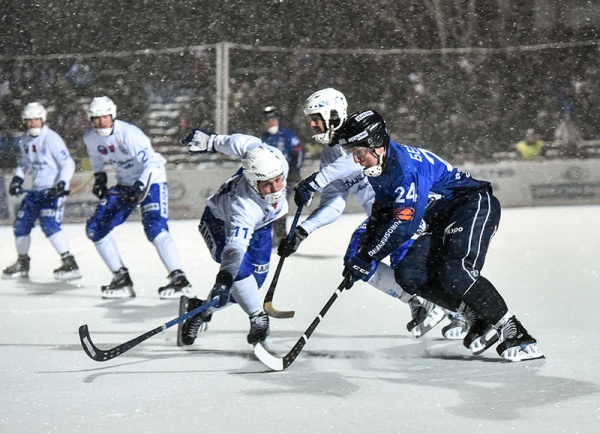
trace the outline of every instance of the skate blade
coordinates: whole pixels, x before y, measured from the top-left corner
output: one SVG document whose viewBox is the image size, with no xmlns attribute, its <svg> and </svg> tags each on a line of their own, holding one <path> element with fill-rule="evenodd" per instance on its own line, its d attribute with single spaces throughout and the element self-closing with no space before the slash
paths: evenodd
<svg viewBox="0 0 600 434">
<path fill-rule="evenodd" d="M 74 270 L 74 271 L 62 273 L 54 273 L 54 278 L 58 280 L 65 281 L 80 279 L 82 276 L 79 270 Z"/>
<path fill-rule="evenodd" d="M 541 352 L 535 343 L 531 343 L 523 345 L 509 348 L 502 352 L 501 356 L 505 359 L 512 362 L 518 362 L 530 360 L 541 359 L 545 359 L 545 355 Z"/>
<path fill-rule="evenodd" d="M 181 295 L 180 297 L 179 312 L 179 316 L 181 316 L 187 313 L 187 306 L 189 298 L 185 295 Z M 179 347 L 184 346 L 183 339 L 183 321 L 182 321 L 178 323 L 177 332 L 177 346 Z"/>
<path fill-rule="evenodd" d="M 445 339 L 452 340 L 463 340 L 466 336 L 468 332 L 467 327 L 462 325 L 458 324 L 456 326 L 452 327 L 446 328 L 442 330 L 442 334 Z"/>
<path fill-rule="evenodd" d="M 136 296 L 135 293 L 131 287 L 125 287 L 127 288 L 115 289 L 107 289 L 102 291 L 102 299 L 122 299 L 133 298 Z"/>
<path fill-rule="evenodd" d="M 412 333 L 415 338 L 419 338 L 426 334 L 440 323 L 445 317 L 444 311 L 440 308 L 436 307 L 430 312 L 428 314 L 425 320 L 420 324 L 419 324 L 411 330 Z"/>
<path fill-rule="evenodd" d="M 24 272 L 17 272 L 19 273 L 11 274 L 2 274 L 2 279 L 7 280 L 11 280 L 22 279 L 20 278 L 26 279 L 29 277 L 28 272 L 22 273 Z"/>
<path fill-rule="evenodd" d="M 474 340 L 469 347 L 473 354 L 474 355 L 478 355 L 484 352 L 496 343 L 498 342 L 500 336 L 497 330 L 493 328 L 488 329 L 484 335 Z"/>
<path fill-rule="evenodd" d="M 179 290 L 171 288 L 165 289 L 159 292 L 159 298 L 163 300 L 167 300 L 180 299 L 182 296 L 193 297 L 191 285 Z"/>
</svg>

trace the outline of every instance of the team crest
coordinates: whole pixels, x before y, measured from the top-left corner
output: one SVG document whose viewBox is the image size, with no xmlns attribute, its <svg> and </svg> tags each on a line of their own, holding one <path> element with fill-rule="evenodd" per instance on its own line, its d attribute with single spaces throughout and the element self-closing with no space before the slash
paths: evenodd
<svg viewBox="0 0 600 434">
<path fill-rule="evenodd" d="M 126 155 L 130 154 L 129 153 L 128 149 L 125 146 L 122 141 L 119 140 L 118 143 L 118 147 L 121 152 Z"/>
<path fill-rule="evenodd" d="M 99 147 L 98 145 L 98 152 L 102 155 L 106 155 L 108 154 L 108 150 L 104 145 L 100 145 Z"/>
</svg>

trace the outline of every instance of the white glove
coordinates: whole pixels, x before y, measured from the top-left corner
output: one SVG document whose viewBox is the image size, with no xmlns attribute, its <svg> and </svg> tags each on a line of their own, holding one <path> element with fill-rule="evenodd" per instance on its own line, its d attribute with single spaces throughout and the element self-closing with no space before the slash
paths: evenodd
<svg viewBox="0 0 600 434">
<path fill-rule="evenodd" d="M 199 129 L 193 129 L 191 133 L 184 139 L 183 138 L 182 143 L 187 144 L 188 148 L 188 152 L 192 154 L 200 153 L 213 152 L 214 150 L 213 143 L 216 135 L 212 133 Z"/>
</svg>

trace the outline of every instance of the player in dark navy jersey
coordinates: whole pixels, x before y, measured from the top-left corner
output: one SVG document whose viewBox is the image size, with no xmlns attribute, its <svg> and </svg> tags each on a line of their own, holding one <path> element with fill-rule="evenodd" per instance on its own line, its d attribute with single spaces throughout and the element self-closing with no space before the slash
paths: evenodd
<svg viewBox="0 0 600 434">
<path fill-rule="evenodd" d="M 481 275 L 489 244 L 498 227 L 501 211 L 500 203 L 493 193 L 490 183 L 472 178 L 469 173 L 461 171 L 435 154 L 424 149 L 398 144 L 391 140 L 383 118 L 374 110 L 366 110 L 349 116 L 335 137 L 339 143 L 361 166 L 375 192 L 375 200 L 367 226 L 367 231 L 357 254 L 346 260 L 344 274 L 351 276 L 351 282 L 365 279 L 378 262 L 391 255 L 406 241 L 416 234 L 423 219 L 427 225 L 425 233 L 416 239 L 406 255 L 393 263 L 396 280 L 407 292 L 421 296 L 445 308 L 463 313 L 470 329 L 462 343 L 475 354 L 479 354 L 498 342 L 497 353 L 511 362 L 544 357 L 533 338 L 509 310 L 503 298 L 492 284 Z"/>
</svg>

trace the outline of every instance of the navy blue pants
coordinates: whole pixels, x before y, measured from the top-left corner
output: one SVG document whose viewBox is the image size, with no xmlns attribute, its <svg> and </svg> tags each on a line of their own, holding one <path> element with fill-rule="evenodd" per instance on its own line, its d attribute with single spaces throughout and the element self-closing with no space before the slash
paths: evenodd
<svg viewBox="0 0 600 434">
<path fill-rule="evenodd" d="M 395 269 L 396 280 L 408 293 L 420 295 L 432 301 L 431 292 L 442 291 L 456 300 L 461 300 L 477 280 L 484 264 L 490 241 L 496 231 L 499 224 L 501 213 L 500 203 L 490 191 L 485 190 L 470 193 L 458 199 L 459 203 L 447 215 L 437 216 L 436 221 L 430 222 L 431 233 L 418 238 Z"/>
</svg>

